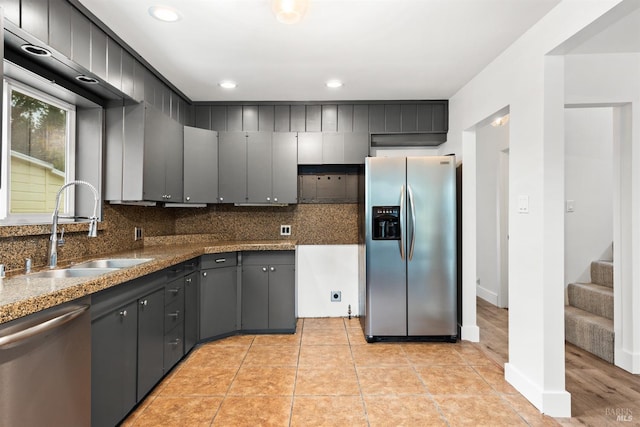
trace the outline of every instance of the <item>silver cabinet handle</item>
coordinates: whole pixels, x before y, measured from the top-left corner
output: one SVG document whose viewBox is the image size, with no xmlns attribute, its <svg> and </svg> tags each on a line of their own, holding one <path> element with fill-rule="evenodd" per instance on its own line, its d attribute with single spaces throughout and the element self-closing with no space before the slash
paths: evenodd
<svg viewBox="0 0 640 427">
<path fill-rule="evenodd" d="M 204 278 L 205 277 L 207 276 L 207 272 L 203 272 L 202 274 Z"/>
<path fill-rule="evenodd" d="M 186 198 L 186 201 L 190 201 L 191 199 L 188 195 Z"/>
<path fill-rule="evenodd" d="M 413 194 L 410 184 L 407 187 L 411 211 L 412 227 L 411 240 L 408 258 L 411 261 L 413 256 L 415 243 L 415 232 L 416 222 L 415 207 Z"/>
<path fill-rule="evenodd" d="M 169 292 L 174 294 L 178 294 L 180 290 L 179 288 L 173 288 L 168 290 Z"/>
<path fill-rule="evenodd" d="M 404 185 L 402 185 L 401 188 L 400 211 L 400 249 L 401 259 L 404 260 L 405 258 L 405 253 L 404 231 L 405 227 L 404 226 L 404 208 L 405 192 Z"/>
<path fill-rule="evenodd" d="M 167 199 L 171 199 L 171 195 L 169 195 L 171 194 L 167 195 Z"/>
<path fill-rule="evenodd" d="M 218 258 L 220 259 L 216 259 L 215 262 L 218 263 L 222 263 L 226 262 L 226 258 Z"/>
<path fill-rule="evenodd" d="M 180 311 L 178 310 L 177 310 L 173 313 L 168 313 L 167 316 L 169 317 L 173 317 L 177 319 L 179 316 Z"/>
<path fill-rule="evenodd" d="M 225 199 L 222 197 L 220 197 L 219 200 L 221 202 Z"/>
<path fill-rule="evenodd" d="M 267 267 L 262 267 L 262 271 L 265 272 L 267 272 Z"/>
<path fill-rule="evenodd" d="M 23 341 L 29 338 L 60 326 L 76 318 L 89 309 L 90 305 L 83 305 L 79 307 L 75 306 L 71 311 L 67 311 L 60 315 L 53 318 L 5 336 L 0 337 L 0 348 Z"/>
<path fill-rule="evenodd" d="M 275 267 L 272 266 L 268 269 L 272 272 L 274 272 L 276 270 Z"/>
<path fill-rule="evenodd" d="M 127 314 L 127 310 L 122 310 L 124 311 L 120 311 L 119 315 L 122 317 L 126 317 L 128 313 Z"/>
<path fill-rule="evenodd" d="M 192 281 L 192 279 L 190 278 L 188 278 L 184 281 L 187 283 L 191 283 Z"/>
<path fill-rule="evenodd" d="M 146 306 L 148 305 L 148 301 L 146 300 L 141 300 L 140 303 L 141 306 Z"/>
<path fill-rule="evenodd" d="M 278 202 L 278 200 L 276 196 L 274 199 L 274 202 Z"/>
<path fill-rule="evenodd" d="M 179 345 L 181 342 L 180 338 L 177 338 L 173 341 L 168 343 L 171 345 Z"/>
<path fill-rule="evenodd" d="M 272 199 L 269 197 L 267 197 L 266 200 L 269 201 Z"/>
</svg>

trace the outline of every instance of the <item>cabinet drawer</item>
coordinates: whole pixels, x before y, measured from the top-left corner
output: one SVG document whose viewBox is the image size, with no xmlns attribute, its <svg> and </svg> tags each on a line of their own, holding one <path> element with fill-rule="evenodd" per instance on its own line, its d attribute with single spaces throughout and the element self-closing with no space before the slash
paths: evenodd
<svg viewBox="0 0 640 427">
<path fill-rule="evenodd" d="M 237 264 L 237 252 L 227 252 L 226 253 L 214 254 L 206 254 L 201 257 L 201 269 L 219 268 L 223 267 L 234 266 Z"/>
<path fill-rule="evenodd" d="M 184 301 L 184 280 L 181 278 L 168 283 L 165 287 L 165 296 L 164 300 L 166 305 L 172 304 L 176 302 Z"/>
<path fill-rule="evenodd" d="M 165 334 L 164 341 L 164 372 L 166 373 L 184 356 L 183 332 L 183 328 L 179 326 Z"/>
<path fill-rule="evenodd" d="M 169 305 L 165 306 L 165 314 L 164 329 L 165 333 L 171 330 L 175 327 L 183 322 L 184 316 L 184 300 L 180 301 L 175 301 Z"/>
<path fill-rule="evenodd" d="M 242 253 L 242 264 L 245 265 L 290 265 L 295 263 L 295 251 L 249 251 Z"/>
</svg>

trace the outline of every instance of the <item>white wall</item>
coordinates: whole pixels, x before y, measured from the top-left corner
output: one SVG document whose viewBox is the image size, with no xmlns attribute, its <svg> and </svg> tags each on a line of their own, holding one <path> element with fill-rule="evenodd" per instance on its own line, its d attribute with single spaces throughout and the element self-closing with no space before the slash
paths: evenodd
<svg viewBox="0 0 640 427">
<path fill-rule="evenodd" d="M 476 243 L 477 263 L 477 295 L 495 306 L 499 304 L 498 298 L 500 291 L 499 256 L 499 193 L 500 157 L 502 151 L 509 147 L 509 128 L 508 124 L 496 127 L 488 125 L 479 128 L 476 132 L 476 150 L 477 174 L 476 184 L 477 200 L 476 215 L 477 239 Z"/>
<path fill-rule="evenodd" d="M 452 97 L 449 104 L 450 129 L 447 143 L 442 145 L 441 152 L 455 152 L 463 161 L 465 174 L 463 180 L 463 337 L 475 335 L 476 221 L 476 143 L 475 126 L 496 112 L 508 106 L 510 113 L 510 171 L 509 194 L 511 210 L 509 217 L 509 362 L 505 367 L 505 378 L 541 411 L 552 416 L 566 417 L 571 415 L 570 395 L 565 391 L 564 345 L 563 317 L 564 309 L 564 58 L 545 56 L 551 51 L 620 2 L 615 0 L 582 1 L 564 0 Z M 519 196 L 528 196 L 529 208 L 527 213 L 517 213 Z"/>
<path fill-rule="evenodd" d="M 348 313 L 348 305 L 351 305 L 352 315 L 357 316 L 359 312 L 358 295 L 358 245 L 299 245 L 297 249 L 297 317 L 345 317 Z M 330 296 L 332 291 L 342 291 L 341 302 L 332 302 Z"/>
<path fill-rule="evenodd" d="M 565 218 L 565 285 L 577 282 L 586 283 L 590 281 L 590 262 L 601 259 L 611 259 L 611 251 L 613 236 L 613 108 L 570 108 L 565 110 L 565 199 L 573 203 L 573 213 L 566 209 Z"/>
</svg>

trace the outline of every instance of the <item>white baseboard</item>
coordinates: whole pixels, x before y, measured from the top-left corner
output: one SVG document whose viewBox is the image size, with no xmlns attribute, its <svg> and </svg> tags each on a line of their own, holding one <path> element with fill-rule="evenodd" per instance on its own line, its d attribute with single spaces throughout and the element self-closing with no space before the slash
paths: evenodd
<svg viewBox="0 0 640 427">
<path fill-rule="evenodd" d="M 566 391 L 546 391 L 542 390 L 534 383 L 510 363 L 505 363 L 505 379 L 541 412 L 552 417 L 563 418 L 567 418 L 571 417 L 571 395 Z"/>
<path fill-rule="evenodd" d="M 477 296 L 483 299 L 491 304 L 495 306 L 498 306 L 498 294 L 483 287 L 477 284 L 476 288 L 476 292 Z"/>
<path fill-rule="evenodd" d="M 479 327 L 476 325 L 463 325 L 461 328 L 461 339 L 464 340 L 472 342 L 479 342 Z"/>
<path fill-rule="evenodd" d="M 615 357 L 614 364 L 619 367 L 633 374 L 640 374 L 640 354 L 630 352 L 622 348 L 615 348 L 614 351 Z"/>
</svg>

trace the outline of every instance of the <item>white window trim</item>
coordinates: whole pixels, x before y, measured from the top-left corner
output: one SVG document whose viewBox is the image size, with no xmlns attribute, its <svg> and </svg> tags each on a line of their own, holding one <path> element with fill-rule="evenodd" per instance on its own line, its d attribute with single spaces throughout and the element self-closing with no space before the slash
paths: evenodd
<svg viewBox="0 0 640 427">
<path fill-rule="evenodd" d="M 11 155 L 9 145 L 11 135 L 10 116 L 10 108 L 11 92 L 15 89 L 22 93 L 67 111 L 67 142 L 65 164 L 65 183 L 75 180 L 76 130 L 76 106 L 66 102 L 8 77 L 3 79 L 2 146 L 0 172 L 0 225 L 21 225 L 46 224 L 51 222 L 53 212 L 49 213 L 32 213 L 10 214 L 10 201 L 9 182 L 11 174 L 9 159 Z M 75 204 L 75 195 L 74 188 L 70 187 L 65 191 L 64 206 L 60 207 L 61 215 L 60 222 L 65 222 L 64 216 L 73 217 Z"/>
</svg>

